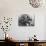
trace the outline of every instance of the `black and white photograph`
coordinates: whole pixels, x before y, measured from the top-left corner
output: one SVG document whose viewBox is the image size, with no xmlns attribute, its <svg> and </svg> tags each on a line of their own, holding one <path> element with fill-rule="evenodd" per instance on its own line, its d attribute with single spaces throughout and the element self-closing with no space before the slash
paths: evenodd
<svg viewBox="0 0 46 46">
<path fill-rule="evenodd" d="M 35 24 L 35 20 L 34 22 L 35 18 L 35 17 L 30 15 L 30 16 L 27 14 L 22 14 L 18 19 L 18 25 L 21 26 L 34 26 Z"/>
</svg>

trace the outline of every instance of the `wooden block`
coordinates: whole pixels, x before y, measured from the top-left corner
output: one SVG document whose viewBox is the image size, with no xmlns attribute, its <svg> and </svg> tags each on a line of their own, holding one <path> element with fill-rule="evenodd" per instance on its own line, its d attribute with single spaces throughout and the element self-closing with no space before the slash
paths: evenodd
<svg viewBox="0 0 46 46">
<path fill-rule="evenodd" d="M 46 43 L 43 43 L 43 46 L 46 46 Z"/>
<path fill-rule="evenodd" d="M 24 46 L 28 46 L 28 43 L 24 43 Z"/>
<path fill-rule="evenodd" d="M 16 42 L 16 46 L 19 46 L 21 44 L 17 43 Z"/>
<path fill-rule="evenodd" d="M 41 44 L 38 44 L 38 46 L 43 46 L 43 43 L 39 43 Z"/>
</svg>

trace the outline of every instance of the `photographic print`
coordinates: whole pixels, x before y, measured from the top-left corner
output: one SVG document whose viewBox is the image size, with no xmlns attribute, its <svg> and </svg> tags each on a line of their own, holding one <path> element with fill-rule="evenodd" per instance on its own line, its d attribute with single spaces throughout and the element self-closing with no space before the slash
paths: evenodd
<svg viewBox="0 0 46 46">
<path fill-rule="evenodd" d="M 31 16 L 30 14 L 30 16 L 27 14 L 21 14 L 23 15 L 19 16 L 18 21 L 18 25 L 21 26 L 34 26 L 35 24 L 35 16 Z"/>
</svg>

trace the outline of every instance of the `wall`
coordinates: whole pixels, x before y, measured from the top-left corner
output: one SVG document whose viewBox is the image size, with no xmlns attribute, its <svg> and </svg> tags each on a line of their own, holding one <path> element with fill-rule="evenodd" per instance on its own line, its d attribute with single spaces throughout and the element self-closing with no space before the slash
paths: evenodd
<svg viewBox="0 0 46 46">
<path fill-rule="evenodd" d="M 43 7 L 40 7 L 40 8 L 34 8 L 30 6 L 29 1 L 28 0 L 0 0 L 0 15 L 1 17 L 6 16 L 6 17 L 13 17 L 13 22 L 12 22 L 12 25 L 10 31 L 8 31 L 8 33 L 12 34 L 13 37 L 15 37 L 17 40 L 26 40 L 29 39 L 29 37 L 32 37 L 35 34 L 37 35 L 37 39 L 39 39 L 39 40 L 45 40 L 45 36 L 44 36 L 46 33 L 45 33 L 45 28 L 44 27 L 45 27 L 45 21 L 44 20 L 45 20 L 45 16 L 44 15 L 46 15 L 45 12 L 46 12 L 46 8 L 44 8 L 45 6 L 43 5 Z M 18 17 L 22 14 L 26 13 L 26 14 L 29 14 L 29 15 L 35 15 L 35 26 L 34 27 L 19 27 L 17 24 L 18 24 Z M 0 39 L 2 39 L 2 36 L 0 36 Z M 1 32 L 0 35 L 2 35 Z M 1 31 L 2 32 L 2 31 Z"/>
<path fill-rule="evenodd" d="M 45 15 L 45 21 L 44 28 L 45 26 L 44 31 L 44 39 L 46 39 L 46 13 Z"/>
</svg>

